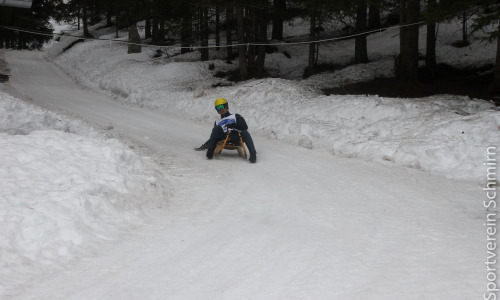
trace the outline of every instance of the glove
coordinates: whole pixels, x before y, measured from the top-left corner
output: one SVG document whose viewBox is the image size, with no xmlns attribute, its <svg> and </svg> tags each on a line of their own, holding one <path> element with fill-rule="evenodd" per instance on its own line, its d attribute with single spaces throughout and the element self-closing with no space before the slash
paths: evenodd
<svg viewBox="0 0 500 300">
<path fill-rule="evenodd" d="M 227 124 L 226 127 L 228 129 L 234 129 L 236 124 L 234 123 L 229 123 L 231 124 Z"/>
</svg>

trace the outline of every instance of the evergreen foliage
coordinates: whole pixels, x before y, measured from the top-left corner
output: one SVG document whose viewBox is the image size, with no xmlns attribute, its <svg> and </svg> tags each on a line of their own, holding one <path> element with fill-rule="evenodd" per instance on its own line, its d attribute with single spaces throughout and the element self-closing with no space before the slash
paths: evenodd
<svg viewBox="0 0 500 300">
<path fill-rule="evenodd" d="M 31 9 L 12 7 L 0 6 L 0 26 L 5 26 L 11 28 L 16 28 L 22 30 L 26 30 L 48 34 L 49 35 L 42 35 L 8 29 L 0 27 L 0 48 L 27 49 L 40 49 L 46 41 L 50 40 L 52 32 L 52 27 L 49 21 L 57 6 L 59 1 L 49 0 L 33 0 Z"/>
<path fill-rule="evenodd" d="M 115 26 L 117 32 L 136 25 L 138 21 L 145 20 L 145 42 L 165 46 L 173 41 L 182 46 L 182 53 L 199 49 L 201 60 L 208 60 L 210 53 L 207 48 L 209 39 L 213 38 L 218 47 L 224 42 L 239 46 L 216 49 L 225 52 L 228 60 L 239 59 L 239 77 L 243 79 L 266 76 L 264 65 L 268 41 L 268 32 L 273 40 L 283 40 L 283 24 L 294 17 L 299 16 L 311 22 L 307 40 L 314 42 L 309 45 L 308 69 L 305 74 L 314 74 L 317 70 L 320 43 L 313 43 L 322 37 L 324 24 L 329 22 L 346 23 L 346 33 L 360 33 L 398 23 L 405 24 L 419 22 L 420 25 L 401 28 L 400 34 L 401 53 L 395 63 L 397 76 L 404 79 L 416 79 L 418 61 L 418 27 L 426 22 L 429 36 L 436 32 L 439 23 L 455 18 L 463 23 L 463 39 L 456 44 L 467 45 L 470 36 L 469 27 L 474 32 L 482 31 L 486 42 L 500 41 L 500 0 L 356 0 L 352 1 L 344 0 L 196 0 L 190 1 L 166 0 L 34 0 L 31 10 L 11 7 L 0 7 L 0 25 L 50 33 L 52 29 L 49 22 L 51 18 L 58 22 L 71 22 L 79 29 L 83 26 L 83 36 L 91 37 L 88 26 L 106 20 L 107 26 Z M 38 49 L 51 37 L 0 28 L 0 48 Z M 370 50 L 364 34 L 356 37 L 356 46 L 352 60 L 359 64 L 368 62 Z M 431 70 L 435 63 L 435 39 L 429 38 L 427 42 L 427 64 Z M 498 69 L 498 82 L 500 82 L 500 67 Z M 500 50 L 497 66 L 500 66 Z"/>
</svg>

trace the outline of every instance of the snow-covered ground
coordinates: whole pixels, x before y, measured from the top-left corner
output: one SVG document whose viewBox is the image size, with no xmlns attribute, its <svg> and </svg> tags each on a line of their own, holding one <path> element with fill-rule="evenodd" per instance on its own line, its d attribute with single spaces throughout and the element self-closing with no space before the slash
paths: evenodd
<svg viewBox="0 0 500 300">
<path fill-rule="evenodd" d="M 0 266 L 0 298 L 7 299 L 9 294 L 4 294 L 11 280 L 18 281 L 20 273 L 29 279 L 39 266 L 50 265 L 60 268 L 77 253 L 81 253 L 82 243 L 87 251 L 97 246 L 100 240 L 114 239 L 117 233 L 128 230 L 142 218 L 145 211 L 164 207 L 168 198 L 168 180 L 163 179 L 162 172 L 148 157 L 139 155 L 118 139 L 107 137 L 79 121 L 24 102 L 0 91 L 0 156 L 2 162 L 0 192 L 0 237 L 0 251 L 1 255 Z"/>
<path fill-rule="evenodd" d="M 214 112 L 208 108 L 213 100 L 221 96 L 230 99 L 232 111 L 242 111 L 252 126 L 252 131 L 271 138 L 310 148 L 325 149 L 333 154 L 378 161 L 390 161 L 396 164 L 429 171 L 436 171 L 453 178 L 481 180 L 483 173 L 483 153 L 486 146 L 500 144 L 498 125 L 500 121 L 498 112 L 492 103 L 463 96 L 444 95 L 419 99 L 397 99 L 374 96 L 321 96 L 318 92 L 319 88 L 340 86 L 344 84 L 392 75 L 393 57 L 399 42 L 394 30 L 389 30 L 369 37 L 370 56 L 379 59 L 370 64 L 352 66 L 331 74 L 320 74 L 305 80 L 299 79 L 307 62 L 307 53 L 304 46 L 279 47 L 292 55 L 291 60 L 280 52 L 266 56 L 266 67 L 278 74 L 296 74 L 292 80 L 276 79 L 253 80 L 227 87 L 211 87 L 216 83 L 230 84 L 213 76 L 218 71 L 226 71 L 235 67 L 219 59 L 206 62 L 190 61 L 190 57 L 198 56 L 198 52 L 170 58 L 150 59 L 153 49 L 146 49 L 140 54 L 128 55 L 123 44 L 112 44 L 100 41 L 83 44 L 55 57 L 67 43 L 53 46 L 50 53 L 72 78 L 94 88 L 104 90 L 121 101 L 139 105 L 143 107 L 181 113 L 192 119 L 209 123 L 213 122 Z M 449 24 L 440 26 L 443 37 L 439 43 L 438 60 L 463 67 L 495 62 L 495 45 L 475 44 L 469 48 L 458 49 L 448 45 L 459 38 L 450 34 L 457 27 Z M 344 41 L 324 45 L 322 61 L 344 63 L 352 59 L 352 41 Z M 114 32 L 100 36 L 111 40 L 114 36 Z M 209 70 L 209 64 L 215 64 L 215 70 Z M 420 47 L 425 47 L 425 34 Z M 221 54 L 213 53 L 214 58 Z"/>
<path fill-rule="evenodd" d="M 394 32 L 388 31 L 369 37 L 370 56 L 374 62 L 300 80 L 301 71 L 307 60 L 302 46 L 279 47 L 292 55 L 291 60 L 280 53 L 268 55 L 266 62 L 268 69 L 289 79 L 268 78 L 213 88 L 216 83 L 230 84 L 213 76 L 214 72 L 236 67 L 217 59 L 199 63 L 192 58 L 198 54 L 152 59 L 153 49 L 146 49 L 140 54 L 126 55 L 126 45 L 100 41 L 86 41 L 60 54 L 67 41 L 52 44 L 46 55 L 65 71 L 70 78 L 35 53 L 0 52 L 10 64 L 11 83 L 0 85 L 0 153 L 3 167 L 0 171 L 0 298 L 37 299 L 471 299 L 486 293 L 484 204 L 487 148 L 500 145 L 500 112 L 489 102 L 448 95 L 416 99 L 395 99 L 372 96 L 321 96 L 318 89 L 392 74 L 392 58 L 399 44 Z M 251 166 L 230 155 L 209 162 L 191 148 L 205 142 L 216 114 L 212 103 L 217 96 L 229 99 L 231 111 L 243 114 L 257 143 L 258 163 Z M 463 50 L 445 46 L 459 38 L 455 25 L 440 26 L 439 60 L 463 66 L 494 62 L 495 45 L 476 44 Z M 321 57 L 324 62 L 346 63 L 353 42 L 343 41 L 326 45 Z M 114 33 L 103 32 L 101 37 L 112 38 Z"/>
</svg>

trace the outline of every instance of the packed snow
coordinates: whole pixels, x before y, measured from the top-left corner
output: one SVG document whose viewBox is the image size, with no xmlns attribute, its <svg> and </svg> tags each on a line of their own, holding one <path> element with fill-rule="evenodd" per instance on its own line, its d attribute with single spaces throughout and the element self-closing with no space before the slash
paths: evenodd
<svg viewBox="0 0 500 300">
<path fill-rule="evenodd" d="M 59 66 L 74 82 L 74 99 L 59 98 L 57 93 L 45 95 L 62 80 L 54 77 L 54 85 L 38 90 L 22 73 L 13 51 L 0 52 L 12 66 L 0 65 L 0 73 L 12 73 L 11 83 L 0 84 L 0 152 L 3 167 L 0 171 L 0 298 L 13 299 L 360 299 L 470 299 L 486 292 L 483 191 L 486 147 L 500 146 L 500 111 L 490 102 L 461 96 L 441 95 L 418 99 L 383 98 L 376 95 L 358 96 L 321 96 L 320 88 L 392 75 L 392 57 L 397 50 L 398 38 L 391 30 L 369 36 L 372 63 L 300 80 L 307 54 L 298 46 L 279 47 L 292 55 L 291 60 L 279 52 L 266 57 L 266 66 L 273 74 L 288 77 L 251 80 L 236 84 L 214 77 L 215 72 L 233 69 L 214 51 L 210 62 L 197 62 L 197 53 L 152 59 L 156 48 L 144 48 L 141 54 L 126 54 L 126 45 L 101 41 L 87 41 L 61 52 L 73 39 L 64 37 L 47 48 L 46 58 Z M 219 158 L 209 163 L 191 148 L 203 144 L 216 117 L 213 100 L 222 96 L 229 100 L 231 112 L 243 114 L 257 143 L 258 163 L 251 165 L 238 160 Z M 495 45 L 476 44 L 460 50 L 447 45 L 459 38 L 455 25 L 441 26 L 438 59 L 463 66 L 494 62 Z M 97 91 L 114 100 L 116 107 L 89 101 L 89 106 L 111 118 L 99 123 L 96 116 L 68 103 L 86 102 L 79 89 Z M 348 63 L 352 40 L 327 44 L 320 57 L 324 62 Z M 172 134 L 160 118 L 172 118 L 170 113 L 183 117 L 175 122 L 185 133 Z M 123 109 L 133 107 L 145 112 L 147 119 L 137 110 L 119 119 Z M 225 180 L 233 181 L 222 196 L 218 185 Z M 101 38 L 113 38 L 115 32 L 97 31 Z"/>
</svg>

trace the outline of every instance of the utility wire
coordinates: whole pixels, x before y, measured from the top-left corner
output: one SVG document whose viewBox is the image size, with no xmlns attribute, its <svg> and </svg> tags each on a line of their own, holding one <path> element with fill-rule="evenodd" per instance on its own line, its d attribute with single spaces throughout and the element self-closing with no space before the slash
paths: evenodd
<svg viewBox="0 0 500 300">
<path fill-rule="evenodd" d="M 339 37 L 311 41 L 295 42 L 262 43 L 244 43 L 224 45 L 194 46 L 160 45 L 137 43 L 114 39 L 107 39 L 86 37 L 70 35 L 67 35 L 63 33 L 47 33 L 34 31 L 26 29 L 0 25 L 0 28 L 37 35 L 40 35 L 53 37 L 57 36 L 66 37 L 70 37 L 78 39 L 113 42 L 131 45 L 138 45 L 148 47 L 168 48 L 185 49 L 193 49 L 222 48 L 244 46 L 269 46 L 292 45 L 297 45 L 329 42 L 339 40 L 343 40 L 379 32 L 403 28 L 406 27 L 424 24 L 427 22 L 422 21 L 414 23 L 378 29 L 355 34 Z"/>
</svg>

